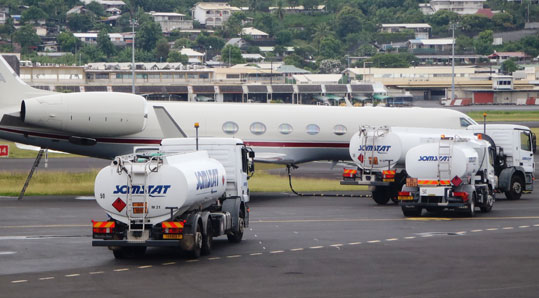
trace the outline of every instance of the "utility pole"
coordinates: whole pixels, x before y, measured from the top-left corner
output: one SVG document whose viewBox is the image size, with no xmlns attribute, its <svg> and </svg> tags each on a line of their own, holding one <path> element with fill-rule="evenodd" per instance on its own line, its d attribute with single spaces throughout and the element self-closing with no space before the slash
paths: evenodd
<svg viewBox="0 0 539 298">
<path fill-rule="evenodd" d="M 456 23 L 452 23 L 450 24 L 450 28 L 452 31 L 452 76 L 451 95 L 451 100 L 453 101 L 455 98 L 455 33 Z"/>
<path fill-rule="evenodd" d="M 130 23 L 132 27 L 132 93 L 135 94 L 135 26 L 139 24 L 137 22 L 136 20 L 132 18 L 130 21 Z"/>
</svg>

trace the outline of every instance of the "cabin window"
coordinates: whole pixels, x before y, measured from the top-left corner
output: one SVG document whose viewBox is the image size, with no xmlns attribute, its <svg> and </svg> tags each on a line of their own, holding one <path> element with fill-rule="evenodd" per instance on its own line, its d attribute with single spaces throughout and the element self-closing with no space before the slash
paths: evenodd
<svg viewBox="0 0 539 298">
<path fill-rule="evenodd" d="M 286 135 L 290 134 L 293 130 L 293 128 L 290 124 L 286 123 L 282 123 L 284 124 L 279 125 L 279 130 L 281 134 Z"/>
<path fill-rule="evenodd" d="M 255 122 L 251 124 L 250 129 L 251 133 L 255 134 L 256 135 L 261 135 L 265 133 L 266 131 L 266 127 L 263 123 L 259 122 Z"/>
<path fill-rule="evenodd" d="M 461 127 L 467 127 L 473 124 L 475 124 L 471 121 L 470 121 L 471 119 L 464 118 L 460 118 L 460 123 Z"/>
<path fill-rule="evenodd" d="M 228 134 L 232 135 L 237 133 L 239 131 L 239 127 L 235 122 L 229 121 L 223 124 L 222 128 L 225 133 Z"/>
<path fill-rule="evenodd" d="M 314 124 L 308 124 L 306 128 L 306 132 L 310 135 L 315 135 L 319 133 L 320 131 L 320 127 L 318 125 Z"/>
<path fill-rule="evenodd" d="M 521 132 L 520 135 L 521 146 L 522 150 L 528 151 L 532 151 L 532 147 L 530 138 L 530 134 L 527 132 Z"/>
<path fill-rule="evenodd" d="M 335 135 L 340 135 L 338 136 L 346 134 L 347 130 L 347 128 L 343 125 L 342 125 L 338 124 L 340 125 L 335 125 L 333 131 Z"/>
</svg>

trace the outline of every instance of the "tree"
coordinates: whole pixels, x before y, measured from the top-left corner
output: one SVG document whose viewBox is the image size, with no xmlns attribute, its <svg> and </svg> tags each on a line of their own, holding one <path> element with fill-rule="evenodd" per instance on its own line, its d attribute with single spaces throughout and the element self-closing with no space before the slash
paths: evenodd
<svg viewBox="0 0 539 298">
<path fill-rule="evenodd" d="M 338 40 L 332 37 L 327 37 L 322 40 L 320 44 L 319 55 L 323 58 L 327 59 L 332 58 L 337 58 L 341 56 L 342 56 L 342 43 Z"/>
<path fill-rule="evenodd" d="M 492 24 L 491 20 L 487 17 L 482 15 L 465 15 L 461 17 L 460 25 L 462 30 L 466 32 L 471 32 L 471 33 L 483 31 L 489 29 L 491 29 L 492 25 Z"/>
<path fill-rule="evenodd" d="M 445 26 L 449 25 L 452 22 L 456 22 L 460 16 L 456 13 L 448 10 L 438 10 L 437 12 L 432 15 L 428 18 L 428 23 L 434 26 L 439 26 L 437 27 Z"/>
<path fill-rule="evenodd" d="M 47 19 L 48 16 L 47 13 L 40 8 L 36 6 L 32 6 L 25 10 L 24 10 L 21 16 L 23 22 L 28 22 L 32 21 L 36 24 L 38 20 L 42 20 Z"/>
<path fill-rule="evenodd" d="M 81 50 L 80 52 L 82 61 L 85 63 L 92 62 L 101 62 L 106 61 L 106 58 L 104 54 L 99 48 L 98 46 L 94 45 L 84 45 Z"/>
<path fill-rule="evenodd" d="M 106 30 L 101 30 L 98 35 L 97 38 L 97 46 L 108 58 L 114 55 L 115 49 L 115 48 Z"/>
<path fill-rule="evenodd" d="M 62 51 L 69 51 L 73 53 L 75 52 L 80 42 L 71 32 L 65 31 L 66 32 L 61 32 L 57 37 L 57 41 L 60 46 Z"/>
<path fill-rule="evenodd" d="M 416 57 L 411 54 L 407 53 L 399 53 L 395 54 L 391 53 L 378 53 L 369 60 L 373 62 L 373 67 L 390 68 L 405 68 L 410 67 L 412 61 L 418 61 Z"/>
<path fill-rule="evenodd" d="M 69 28 L 71 31 L 78 32 L 85 32 L 92 28 L 93 26 L 94 21 L 93 17 L 89 14 L 70 14 L 67 18 L 67 24 Z"/>
<path fill-rule="evenodd" d="M 328 59 L 320 61 L 319 70 L 320 73 L 329 74 L 336 74 L 341 72 L 344 68 L 340 61 L 336 59 Z"/>
<path fill-rule="evenodd" d="M 363 56 L 372 56 L 376 54 L 377 52 L 376 48 L 373 46 L 369 44 L 363 44 L 357 49 L 356 54 L 356 55 Z"/>
<path fill-rule="evenodd" d="M 151 21 L 147 21 L 141 24 L 138 29 L 136 36 L 136 47 L 144 50 L 150 52 L 155 48 L 157 42 L 162 36 L 162 32 L 159 24 L 155 23 L 152 19 Z"/>
<path fill-rule="evenodd" d="M 493 32 L 490 30 L 486 30 L 482 32 L 474 39 L 474 45 L 476 53 L 482 55 L 487 55 L 492 53 L 493 49 L 492 42 L 493 44 Z"/>
<path fill-rule="evenodd" d="M 363 30 L 362 29 L 362 25 L 361 18 L 364 18 L 362 11 L 356 8 L 353 8 L 349 6 L 344 6 L 339 12 L 336 16 L 336 31 L 339 37 L 344 37 L 351 33 Z"/>
<path fill-rule="evenodd" d="M 492 18 L 492 22 L 496 29 L 501 30 L 510 30 L 515 28 L 515 26 L 513 23 L 513 16 L 510 14 L 506 12 L 496 13 Z"/>
<path fill-rule="evenodd" d="M 36 34 L 35 30 L 31 24 L 26 24 L 16 31 L 13 36 L 13 40 L 21 45 L 22 50 L 26 53 L 32 51 L 32 49 L 36 49 L 41 42 L 40 37 Z"/>
<path fill-rule="evenodd" d="M 501 68 L 502 73 L 506 74 L 510 74 L 519 69 L 516 63 L 511 59 L 507 59 L 502 63 Z"/>
<path fill-rule="evenodd" d="M 233 64 L 237 64 L 244 63 L 245 61 L 241 55 L 241 51 L 238 47 L 230 45 L 227 45 L 222 49 L 221 54 L 221 61 L 228 63 L 231 65 Z"/>
<path fill-rule="evenodd" d="M 164 60 L 166 61 L 168 57 L 170 49 L 170 47 L 166 38 L 161 38 L 163 39 L 158 40 L 156 44 L 155 53 L 156 57 L 160 62 Z"/>
<path fill-rule="evenodd" d="M 187 48 L 188 48 L 192 47 L 193 43 L 190 39 L 186 38 L 180 38 L 176 40 L 174 44 L 174 48 L 180 49 L 184 47 Z"/>
<path fill-rule="evenodd" d="M 85 6 L 86 8 L 92 12 L 97 16 L 105 16 L 105 11 L 104 6 L 94 1 L 93 1 L 91 2 Z"/>
<path fill-rule="evenodd" d="M 183 64 L 187 64 L 188 62 L 188 56 L 182 54 L 178 51 L 170 51 L 168 57 L 167 62 L 179 62 Z"/>
<path fill-rule="evenodd" d="M 285 30 L 287 29 L 277 32 L 276 36 L 276 40 L 277 44 L 281 45 L 285 45 L 289 44 L 292 40 L 292 32 L 289 30 Z"/>
<path fill-rule="evenodd" d="M 242 27 L 242 21 L 246 19 L 246 15 L 242 12 L 234 12 L 229 18 L 224 25 L 223 31 L 226 36 L 230 37 L 234 37 L 238 36 L 241 31 Z"/>
<path fill-rule="evenodd" d="M 473 52 L 474 48 L 474 43 L 473 39 L 465 35 L 461 35 L 456 38 L 455 46 L 455 50 L 457 54 L 458 53 L 462 54 L 468 52 Z"/>
</svg>

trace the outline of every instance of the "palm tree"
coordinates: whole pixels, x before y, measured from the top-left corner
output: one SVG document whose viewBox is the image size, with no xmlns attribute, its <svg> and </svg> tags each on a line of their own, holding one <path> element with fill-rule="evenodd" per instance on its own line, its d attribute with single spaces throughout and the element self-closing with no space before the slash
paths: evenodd
<svg viewBox="0 0 539 298">
<path fill-rule="evenodd" d="M 319 50 L 320 43 L 324 38 L 333 34 L 330 27 L 327 23 L 320 23 L 316 25 L 314 29 L 315 31 L 312 36 L 314 42 L 317 46 L 318 50 Z"/>
</svg>

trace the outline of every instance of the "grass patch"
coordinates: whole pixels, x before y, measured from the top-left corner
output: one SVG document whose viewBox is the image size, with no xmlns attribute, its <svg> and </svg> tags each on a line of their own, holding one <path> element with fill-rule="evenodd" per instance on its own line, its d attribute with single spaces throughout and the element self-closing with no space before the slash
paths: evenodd
<svg viewBox="0 0 539 298">
<path fill-rule="evenodd" d="M 527 111 L 519 110 L 510 110 L 506 111 L 496 110 L 485 110 L 483 111 L 474 111 L 466 113 L 466 114 L 479 123 L 483 121 L 483 113 L 487 113 L 487 122 L 492 121 L 508 121 L 506 122 L 515 121 L 539 121 L 539 110 L 525 110 Z"/>
<path fill-rule="evenodd" d="M 98 172 L 97 170 L 80 173 L 58 172 L 39 172 L 35 173 L 25 193 L 26 196 L 47 195 L 93 195 L 95 178 Z M 27 178 L 27 173 L 19 173 L 2 171 L 0 174 L 0 195 L 7 196 L 18 196 Z"/>
<path fill-rule="evenodd" d="M 27 150 L 17 148 L 14 142 L 7 141 L 2 139 L 0 139 L 0 144 L 9 146 L 9 154 L 8 158 L 35 158 L 37 155 L 39 151 Z M 50 158 L 57 158 L 74 157 L 79 155 L 55 153 L 49 153 L 48 156 Z"/>
</svg>

